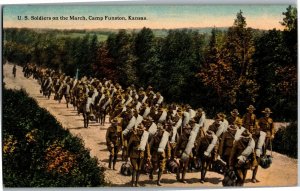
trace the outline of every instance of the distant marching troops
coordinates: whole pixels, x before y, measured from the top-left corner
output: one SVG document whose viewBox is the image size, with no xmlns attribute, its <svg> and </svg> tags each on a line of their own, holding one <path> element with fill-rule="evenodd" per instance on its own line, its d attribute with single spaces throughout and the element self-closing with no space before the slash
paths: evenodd
<svg viewBox="0 0 300 191">
<path fill-rule="evenodd" d="M 52 92 L 55 98 L 59 103 L 64 96 L 68 108 L 70 103 L 84 118 L 84 128 L 88 128 L 90 119 L 104 125 L 107 114 L 111 124 L 107 130 L 106 137 L 107 148 L 110 153 L 108 167 L 116 170 L 117 154 L 122 151 L 122 160 L 132 163 L 132 186 L 139 186 L 139 178 L 141 173 L 145 171 L 146 167 L 150 168 L 149 177 L 152 181 L 154 173 L 158 171 L 157 185 L 161 186 L 161 179 L 166 167 L 172 165 L 175 170 L 177 181 L 186 183 L 186 174 L 191 162 L 200 161 L 200 182 L 204 184 L 207 171 L 217 164 L 223 164 L 223 169 L 234 173 L 236 178 L 234 185 L 232 178 L 224 177 L 223 186 L 232 185 L 241 186 L 245 183 L 246 174 L 249 169 L 253 170 L 252 183 L 257 182 L 256 176 L 259 162 L 266 154 L 266 149 L 270 146 L 275 133 L 273 121 L 270 117 L 271 111 L 268 107 L 261 112 L 266 115 L 258 120 L 254 114 L 255 108 L 252 104 L 247 109 L 247 113 L 241 118 L 237 109 L 233 109 L 228 117 L 223 113 L 218 113 L 215 117 L 213 123 L 207 128 L 205 112 L 200 108 L 193 110 L 190 105 L 165 104 L 163 96 L 158 92 L 154 92 L 150 85 L 146 90 L 142 88 L 137 89 L 133 84 L 124 90 L 121 85 L 115 84 L 110 80 L 84 77 L 78 80 L 52 70 L 39 67 L 32 64 L 23 67 L 24 77 L 32 76 L 41 84 L 41 93 L 49 99 Z"/>
</svg>

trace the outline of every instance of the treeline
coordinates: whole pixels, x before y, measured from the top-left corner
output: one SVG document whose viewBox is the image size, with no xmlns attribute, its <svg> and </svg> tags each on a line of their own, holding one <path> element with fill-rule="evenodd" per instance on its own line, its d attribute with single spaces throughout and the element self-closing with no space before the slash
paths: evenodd
<svg viewBox="0 0 300 191">
<path fill-rule="evenodd" d="M 11 90 L 3 89 L 3 116 L 2 131 L 3 149 L 2 154 L 3 158 L 3 182 L 5 187 L 80 187 L 105 186 L 104 175 L 104 169 L 98 166 L 98 162 L 96 158 L 90 158 L 90 152 L 85 148 L 81 139 L 77 137 L 72 136 L 70 132 L 64 129 L 58 121 L 47 111 L 39 107 L 34 99 L 29 97 L 25 91 Z"/>
<path fill-rule="evenodd" d="M 270 107 L 274 112 L 273 117 L 277 120 L 289 121 L 297 119 L 297 11 L 295 7 L 289 6 L 284 14 L 284 18 L 281 23 L 285 27 L 284 31 L 276 30 L 262 31 L 247 27 L 246 19 L 240 10 L 234 20 L 233 25 L 226 30 L 213 29 L 210 34 L 201 34 L 192 30 L 169 30 L 166 37 L 156 37 L 150 28 L 144 28 L 138 32 L 130 32 L 120 29 L 118 33 L 111 33 L 105 42 L 97 42 L 97 35 L 87 35 L 82 38 L 58 38 L 54 33 L 39 34 L 27 29 L 5 29 L 4 55 L 6 60 L 23 65 L 31 62 L 62 71 L 68 75 L 75 76 L 76 69 L 79 69 L 79 76 L 91 76 L 101 78 L 105 77 L 126 86 L 133 84 L 143 87 L 150 85 L 162 93 L 168 102 L 188 103 L 194 108 L 203 107 L 210 116 L 217 112 L 224 111 L 228 113 L 234 108 L 238 108 L 242 114 L 246 111 L 246 107 L 250 104 L 255 105 L 258 110 L 257 114 L 266 107 Z"/>
</svg>

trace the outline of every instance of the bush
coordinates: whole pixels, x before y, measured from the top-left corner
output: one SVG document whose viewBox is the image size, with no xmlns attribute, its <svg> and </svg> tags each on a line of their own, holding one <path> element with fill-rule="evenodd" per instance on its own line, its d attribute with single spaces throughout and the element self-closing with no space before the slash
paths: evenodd
<svg viewBox="0 0 300 191">
<path fill-rule="evenodd" d="M 68 130 L 63 129 L 60 123 L 47 111 L 39 107 L 34 99 L 28 97 L 27 93 L 24 91 L 7 90 L 3 89 L 3 130 L 3 179 L 5 187 L 68 187 L 105 186 L 103 168 L 98 167 L 98 162 L 96 158 L 91 158 L 89 151 L 84 148 L 83 142 L 80 138 L 72 136 Z"/>
<path fill-rule="evenodd" d="M 283 154 L 286 154 L 291 157 L 296 158 L 298 157 L 298 129 L 297 122 L 292 122 L 288 127 L 279 129 L 275 135 L 275 137 L 273 141 L 273 150 Z"/>
</svg>

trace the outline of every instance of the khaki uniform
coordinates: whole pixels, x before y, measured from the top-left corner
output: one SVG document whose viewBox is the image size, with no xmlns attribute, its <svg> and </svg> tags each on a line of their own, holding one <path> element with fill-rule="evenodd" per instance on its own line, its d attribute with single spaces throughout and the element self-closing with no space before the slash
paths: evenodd
<svg viewBox="0 0 300 191">
<path fill-rule="evenodd" d="M 251 164 L 251 157 L 253 157 L 253 154 L 250 155 L 245 163 L 241 165 L 238 164 L 239 159 L 238 158 L 243 152 L 247 146 L 250 140 L 251 142 L 252 138 L 246 138 L 248 139 L 241 138 L 241 139 L 235 142 L 234 142 L 232 150 L 230 156 L 229 161 L 229 165 L 231 169 L 232 167 L 237 176 L 237 186 L 243 186 L 247 174 L 247 170 L 250 168 Z"/>
<path fill-rule="evenodd" d="M 235 134 L 238 128 L 232 125 L 227 129 L 227 131 L 223 133 L 222 138 L 220 142 L 219 149 L 218 148 L 218 153 L 223 160 L 228 164 L 229 163 L 229 159 L 231 151 L 232 150 L 235 138 Z"/>
<path fill-rule="evenodd" d="M 256 115 L 252 113 L 253 114 L 249 113 L 247 113 L 243 116 L 242 121 L 243 119 L 243 125 L 246 129 L 250 131 L 251 134 L 253 134 L 256 129 Z"/>
<path fill-rule="evenodd" d="M 275 130 L 274 125 L 272 118 L 268 117 L 269 118 L 263 117 L 258 120 L 258 125 L 261 131 L 264 131 L 266 134 L 265 144 L 263 148 L 263 155 L 267 154 L 266 153 L 266 151 L 270 144 L 272 138 L 275 134 Z"/>
<path fill-rule="evenodd" d="M 111 164 L 113 161 L 113 168 L 115 171 L 115 165 L 117 160 L 118 152 L 119 152 L 121 147 L 122 147 L 122 139 L 123 141 L 122 129 L 120 125 L 120 122 L 121 118 L 115 118 L 112 125 L 107 129 L 106 136 L 106 141 L 107 147 L 110 153 L 109 164 L 109 168 L 111 168 Z"/>
<path fill-rule="evenodd" d="M 231 116 L 228 117 L 227 120 L 229 124 L 230 125 L 234 125 L 236 121 L 240 120 L 241 118 L 237 116 L 235 117 L 231 115 Z"/>
</svg>

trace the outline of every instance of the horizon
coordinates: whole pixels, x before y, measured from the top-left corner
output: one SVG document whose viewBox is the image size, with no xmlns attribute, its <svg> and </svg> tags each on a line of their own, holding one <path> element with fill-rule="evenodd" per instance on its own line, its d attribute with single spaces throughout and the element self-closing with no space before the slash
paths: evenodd
<svg viewBox="0 0 300 191">
<path fill-rule="evenodd" d="M 247 26 L 254 29 L 269 30 L 274 29 L 283 30 L 284 27 L 280 24 L 284 17 L 281 13 L 285 12 L 288 5 L 196 5 L 192 6 L 188 5 L 183 6 L 177 5 L 154 5 L 143 6 L 139 5 L 121 6 L 108 6 L 104 5 L 86 6 L 63 5 L 59 6 L 55 5 L 10 5 L 3 7 L 3 28 L 29 28 L 46 29 L 69 30 L 125 29 L 129 30 L 140 29 L 144 27 L 154 29 L 163 29 L 168 30 L 172 29 L 193 28 L 227 28 L 232 26 L 237 13 L 241 10 L 246 20 Z M 37 17 L 41 16 L 45 18 L 62 17 L 69 20 L 31 20 L 31 16 Z M 119 17 L 129 18 L 129 16 L 141 18 L 143 20 L 107 20 L 104 18 Z M 85 20 L 71 20 L 72 15 L 78 18 L 84 17 Z M 89 17 L 94 18 L 102 18 L 102 20 L 89 20 Z M 29 20 L 24 20 L 25 16 L 28 16 Z M 17 20 L 19 15 L 22 20 Z"/>
</svg>

